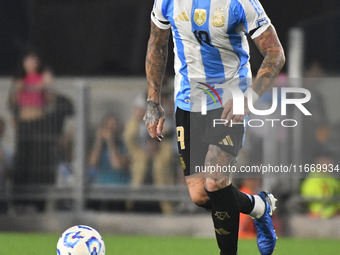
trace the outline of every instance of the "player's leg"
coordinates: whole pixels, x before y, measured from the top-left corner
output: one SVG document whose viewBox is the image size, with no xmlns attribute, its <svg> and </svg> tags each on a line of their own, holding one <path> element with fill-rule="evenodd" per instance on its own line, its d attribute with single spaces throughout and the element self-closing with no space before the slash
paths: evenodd
<svg viewBox="0 0 340 255">
<path fill-rule="evenodd" d="M 231 183 L 231 175 L 222 172 L 216 171 L 211 172 L 207 171 L 206 174 L 205 188 L 212 205 L 212 217 L 214 225 L 217 242 L 220 249 L 220 255 L 236 255 L 237 253 L 239 218 L 240 211 L 237 197 L 233 191 Z M 225 152 L 219 147 L 214 145 L 210 145 L 205 160 L 205 167 L 210 167 L 225 166 L 232 166 L 235 162 L 235 156 Z"/>
<path fill-rule="evenodd" d="M 203 172 L 196 172 L 196 166 L 205 166 L 206 158 L 211 157 L 221 165 L 233 164 L 235 160 L 235 156 L 228 155 L 216 146 L 211 146 L 207 143 L 202 143 L 201 139 L 204 132 L 205 122 L 203 118 L 204 124 L 200 123 L 201 116 L 194 113 L 187 112 L 177 109 L 176 114 L 176 119 L 178 142 L 180 156 L 189 192 L 192 199 L 197 205 L 211 211 L 214 223 L 217 240 L 221 250 L 221 254 L 231 254 L 235 255 L 237 252 L 237 242 L 239 218 L 239 208 L 237 200 L 229 180 L 224 181 L 219 176 L 207 179 Z M 206 192 L 205 185 L 208 190 Z"/>
<path fill-rule="evenodd" d="M 237 249 L 239 222 L 239 213 L 242 207 L 242 213 L 249 214 L 254 220 L 257 235 L 257 244 L 261 255 L 269 255 L 273 253 L 276 243 L 276 235 L 274 230 L 271 216 L 276 207 L 275 206 L 276 200 L 272 194 L 264 191 L 256 195 L 251 196 L 240 191 L 232 185 L 230 178 L 216 175 L 212 178 L 206 178 L 205 186 L 209 200 L 204 204 L 212 207 L 212 216 L 215 229 L 216 238 L 222 255 L 228 254 L 237 254 Z"/>
<path fill-rule="evenodd" d="M 196 176 L 197 177 L 186 176 L 186 182 L 192 201 L 197 205 L 206 209 L 210 211 L 212 209 L 210 200 L 205 189 L 205 177 L 200 178 Z M 264 205 L 262 206 L 263 203 L 261 199 L 257 201 L 256 197 L 247 194 L 240 191 L 234 186 L 231 184 L 232 189 L 236 196 L 239 204 L 239 208 L 241 213 L 250 215 L 254 218 L 258 218 L 262 216 L 264 211 Z M 257 205 L 255 209 L 255 204 Z"/>
<path fill-rule="evenodd" d="M 208 151 L 207 143 L 202 143 L 199 138 L 202 134 L 201 126 L 200 123 L 192 123 L 191 128 L 190 127 L 190 119 L 194 122 L 198 121 L 194 118 L 190 118 L 190 113 L 177 108 L 176 115 L 177 136 L 180 158 L 189 192 L 192 199 L 196 204 L 208 210 L 212 210 L 212 203 L 204 188 L 206 183 L 203 174 L 195 172 L 195 165 L 200 166 L 204 166 L 204 158 Z M 257 199 L 252 196 L 246 194 L 239 191 L 230 183 L 228 191 L 231 189 L 238 202 L 239 211 L 249 215 L 249 211 L 254 218 L 256 214 L 262 215 L 265 207 L 264 203 L 261 199 Z M 236 156 L 241 147 L 243 136 L 243 130 L 241 130 L 241 137 L 240 134 L 240 130 L 236 129 L 236 133 L 230 130 L 231 137 L 234 141 L 237 153 L 233 152 Z M 223 199 L 230 196 L 227 194 L 222 194 Z M 190 151 L 190 145 L 194 148 L 194 152 Z M 217 213 L 217 215 L 224 215 L 214 212 L 213 217 Z M 211 186 L 208 180 L 207 186 Z M 239 136 L 242 139 L 235 139 Z M 222 232 L 218 228 L 218 232 Z"/>
<path fill-rule="evenodd" d="M 227 177 L 230 177 L 231 172 L 228 172 L 229 166 L 233 166 L 236 160 L 236 158 L 243 144 L 245 130 L 243 125 L 235 125 L 232 127 L 227 127 L 223 125 L 213 125 L 214 119 L 218 119 L 221 115 L 223 109 L 217 109 L 208 112 L 208 117 L 205 126 L 205 130 L 201 140 L 204 142 L 210 144 L 209 149 L 207 152 L 205 163 L 206 167 L 215 167 L 216 171 L 210 174 L 210 178 L 207 179 L 207 188 L 209 191 L 211 185 L 218 185 L 214 189 L 221 188 L 219 182 L 223 181 Z M 237 199 L 240 211 L 245 214 L 250 214 L 254 209 L 258 210 L 256 203 L 256 199 L 252 196 L 239 191 L 238 189 L 231 184 L 231 188 Z M 221 180 L 218 182 L 213 181 L 215 180 L 217 175 Z M 225 167 L 226 171 L 216 168 L 219 167 Z M 231 183 L 230 178 L 227 182 Z M 195 151 L 191 152 L 195 154 Z M 211 176 L 215 174 L 216 176 Z M 264 205 L 263 210 L 264 212 Z"/>
<path fill-rule="evenodd" d="M 231 184 L 230 176 L 223 172 L 216 171 L 208 175 L 206 181 L 206 187 L 213 209 L 219 215 L 218 211 L 228 207 L 234 215 L 236 209 L 232 208 L 231 204 L 235 204 L 236 198 L 239 212 L 248 214 L 255 219 L 255 225 L 258 231 L 258 245 L 261 255 L 271 254 L 275 246 L 276 236 L 272 224 L 271 218 L 269 214 L 275 206 L 274 197 L 265 193 L 261 193 L 257 195 L 253 196 L 241 192 Z M 205 130 L 202 141 L 210 144 L 205 163 L 206 166 L 214 166 L 217 171 L 217 166 L 232 166 L 243 144 L 244 130 L 243 125 L 236 125 L 232 127 L 226 127 L 222 125 L 213 126 L 213 120 L 218 119 L 221 115 L 221 109 L 217 109 L 209 112 Z M 222 205 L 218 209 L 216 204 L 224 204 L 220 200 L 225 199 L 229 200 L 229 205 Z M 224 225 L 216 217 L 213 222 L 218 225 Z M 217 238 L 221 240 L 222 245 L 224 245 L 223 239 L 225 238 L 217 233 Z M 235 230 L 233 221 L 230 227 Z M 236 243 L 233 238 L 231 242 Z M 239 219 L 235 218 L 235 222 Z M 221 250 L 227 247 L 222 247 Z M 222 195 L 217 193 L 223 193 Z"/>
</svg>

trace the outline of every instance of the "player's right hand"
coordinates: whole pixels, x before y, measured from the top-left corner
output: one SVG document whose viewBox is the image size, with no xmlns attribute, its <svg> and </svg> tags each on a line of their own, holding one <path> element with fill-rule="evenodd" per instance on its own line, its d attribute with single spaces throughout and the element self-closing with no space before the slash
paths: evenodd
<svg viewBox="0 0 340 255">
<path fill-rule="evenodd" d="M 233 99 L 229 99 L 224 105 L 223 107 L 224 109 L 221 115 L 221 119 L 225 119 L 226 121 L 225 127 L 226 126 L 227 126 L 231 127 L 233 122 L 234 123 L 243 122 L 244 118 L 249 114 L 248 101 L 247 97 L 244 97 L 244 114 L 242 115 L 234 115 L 233 103 Z M 231 121 L 232 119 L 232 123 Z"/>
<path fill-rule="evenodd" d="M 148 130 L 149 134 L 152 138 L 158 142 L 162 142 L 161 141 L 163 137 L 162 133 L 163 129 L 163 124 L 165 120 L 165 114 L 164 110 L 159 103 L 152 101 L 148 101 L 147 104 L 147 109 L 143 118 L 143 119 Z"/>
</svg>

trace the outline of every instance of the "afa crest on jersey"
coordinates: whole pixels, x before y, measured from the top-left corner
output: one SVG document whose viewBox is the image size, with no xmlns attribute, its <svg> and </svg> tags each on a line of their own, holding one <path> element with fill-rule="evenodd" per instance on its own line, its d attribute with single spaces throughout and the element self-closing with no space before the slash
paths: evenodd
<svg viewBox="0 0 340 255">
<path fill-rule="evenodd" d="M 206 21 L 206 10 L 204 9 L 195 9 L 194 18 L 195 23 L 199 26 L 203 25 Z"/>
<path fill-rule="evenodd" d="M 216 27 L 223 27 L 225 23 L 224 10 L 223 8 L 217 8 L 212 19 L 212 25 Z"/>
</svg>

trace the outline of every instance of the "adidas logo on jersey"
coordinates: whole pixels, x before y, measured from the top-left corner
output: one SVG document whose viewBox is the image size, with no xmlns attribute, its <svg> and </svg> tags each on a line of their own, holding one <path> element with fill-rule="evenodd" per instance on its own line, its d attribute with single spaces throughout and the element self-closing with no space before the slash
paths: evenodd
<svg viewBox="0 0 340 255">
<path fill-rule="evenodd" d="M 221 145 L 225 145 L 234 146 L 232 140 L 230 136 L 229 135 L 227 136 L 220 142 L 218 143 Z"/>
<path fill-rule="evenodd" d="M 175 21 L 189 21 L 189 19 L 185 11 L 183 11 L 182 14 L 178 15 L 175 19 Z"/>
</svg>

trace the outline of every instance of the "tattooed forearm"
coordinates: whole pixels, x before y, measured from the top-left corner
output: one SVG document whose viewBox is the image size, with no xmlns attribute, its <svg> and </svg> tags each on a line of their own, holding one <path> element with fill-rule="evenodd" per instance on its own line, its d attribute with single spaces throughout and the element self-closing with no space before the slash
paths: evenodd
<svg viewBox="0 0 340 255">
<path fill-rule="evenodd" d="M 273 80 L 279 73 L 285 62 L 285 58 L 283 49 L 274 28 L 271 26 L 258 37 L 253 40 L 264 57 L 264 59 L 255 79 L 252 86 L 254 91 L 261 96 L 270 87 Z"/>
<path fill-rule="evenodd" d="M 164 117 L 165 114 L 163 109 L 160 105 L 159 103 L 152 101 L 148 101 L 147 104 L 147 109 L 144 116 L 144 121 L 147 127 L 148 126 L 157 123 L 158 123 L 159 119 Z"/>
<path fill-rule="evenodd" d="M 166 66 L 168 54 L 168 50 L 169 30 L 164 30 L 160 29 L 151 21 L 151 28 L 150 37 L 148 43 L 147 53 L 146 58 L 146 74 L 149 86 L 148 93 L 148 101 L 152 101 L 159 102 L 159 99 L 162 81 Z"/>
</svg>

